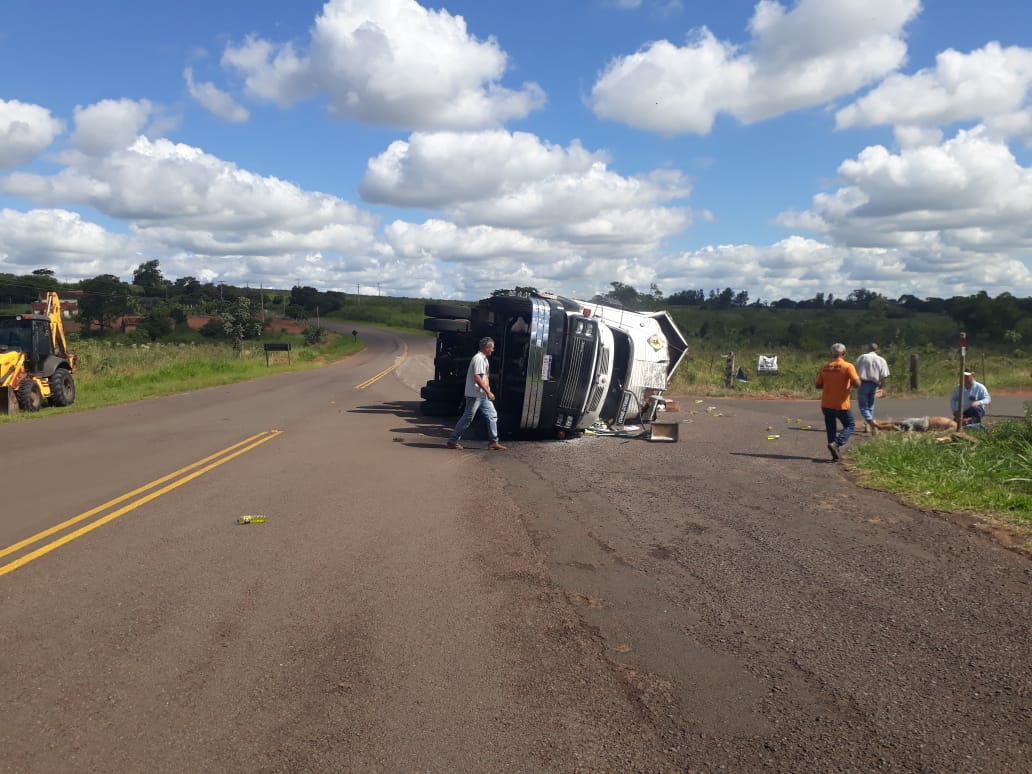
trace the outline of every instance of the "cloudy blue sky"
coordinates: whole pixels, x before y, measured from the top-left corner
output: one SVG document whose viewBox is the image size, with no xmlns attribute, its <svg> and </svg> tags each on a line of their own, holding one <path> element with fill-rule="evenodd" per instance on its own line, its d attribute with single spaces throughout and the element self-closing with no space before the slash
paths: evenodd
<svg viewBox="0 0 1032 774">
<path fill-rule="evenodd" d="M 24 274 L 46 266 L 67 282 L 109 272 L 128 280 L 137 264 L 157 258 L 166 276 L 280 288 L 297 284 L 356 292 L 471 300 L 517 283 L 584 297 L 622 281 L 641 290 L 733 289 L 767 301 L 868 288 L 892 298 L 1004 293 L 1032 297 L 1032 12 L 1026 0 L 760 0 L 449 0 L 178 0 L 174 3 L 143 0 L 4 0 L 0 24 L 0 272 Z"/>
</svg>

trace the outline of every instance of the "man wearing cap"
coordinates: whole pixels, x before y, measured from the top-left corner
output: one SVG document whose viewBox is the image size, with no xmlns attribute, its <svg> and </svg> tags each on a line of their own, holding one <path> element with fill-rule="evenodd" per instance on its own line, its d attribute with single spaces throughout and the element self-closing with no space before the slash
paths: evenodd
<svg viewBox="0 0 1032 774">
<path fill-rule="evenodd" d="M 872 342 L 867 345 L 868 352 L 857 358 L 854 365 L 861 382 L 860 386 L 857 390 L 857 400 L 859 411 L 864 421 L 868 433 L 872 434 L 877 431 L 874 422 L 874 409 L 875 399 L 883 396 L 884 383 L 890 374 L 888 365 L 886 360 L 878 354 L 878 345 Z"/>
<path fill-rule="evenodd" d="M 846 444 L 854 429 L 854 419 L 850 409 L 850 389 L 860 386 L 860 380 L 853 365 L 845 360 L 846 348 L 843 343 L 834 343 L 830 349 L 832 360 L 823 366 L 819 372 L 815 384 L 822 390 L 821 407 L 825 421 L 827 440 L 827 446 L 833 461 L 839 461 L 841 448 Z M 838 431 L 838 423 L 842 423 L 842 431 Z"/>
<path fill-rule="evenodd" d="M 963 391 L 960 385 L 955 386 L 950 399 L 951 410 L 954 418 L 958 418 L 962 410 L 963 425 L 979 425 L 984 416 L 986 408 L 991 403 L 991 397 L 985 386 L 975 380 L 973 371 L 966 369 L 963 373 Z"/>
</svg>

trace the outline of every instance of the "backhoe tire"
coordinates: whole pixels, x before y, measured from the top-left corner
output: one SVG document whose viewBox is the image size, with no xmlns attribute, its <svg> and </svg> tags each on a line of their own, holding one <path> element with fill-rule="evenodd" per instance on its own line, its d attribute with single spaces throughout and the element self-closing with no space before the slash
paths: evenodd
<svg viewBox="0 0 1032 774">
<path fill-rule="evenodd" d="M 43 399 L 41 390 L 38 384 L 32 379 L 27 379 L 19 385 L 16 394 L 17 400 L 20 410 L 27 412 L 38 412 L 42 406 Z"/>
<path fill-rule="evenodd" d="M 427 317 L 451 319 L 470 319 L 472 311 L 470 307 L 460 305 L 433 303 L 427 303 L 424 308 L 424 312 Z"/>
<path fill-rule="evenodd" d="M 51 393 L 49 399 L 50 406 L 61 407 L 73 405 L 75 398 L 75 386 L 74 379 L 70 371 L 65 368 L 58 368 L 49 379 L 49 384 Z"/>
</svg>

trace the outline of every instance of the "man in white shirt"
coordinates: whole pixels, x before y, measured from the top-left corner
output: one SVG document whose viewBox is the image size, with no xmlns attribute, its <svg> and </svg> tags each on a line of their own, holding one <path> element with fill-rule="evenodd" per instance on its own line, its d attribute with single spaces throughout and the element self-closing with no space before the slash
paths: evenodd
<svg viewBox="0 0 1032 774">
<path fill-rule="evenodd" d="M 878 354 L 878 344 L 871 342 L 868 346 L 868 352 L 858 357 L 854 364 L 858 375 L 861 380 L 861 384 L 857 391 L 858 408 L 863 419 L 868 433 L 877 432 L 874 423 L 874 406 L 876 398 L 883 397 L 884 383 L 890 374 L 888 365 L 886 360 Z"/>
<path fill-rule="evenodd" d="M 472 422 L 477 412 L 482 411 L 487 422 L 490 440 L 488 448 L 492 450 L 506 450 L 507 447 L 500 444 L 497 426 L 497 412 L 493 403 L 494 397 L 489 381 L 489 358 L 495 347 L 495 342 L 489 337 L 484 337 L 478 342 L 479 350 L 473 357 L 468 367 L 465 388 L 465 410 L 449 437 L 446 446 L 451 449 L 463 449 L 459 441 Z"/>
</svg>

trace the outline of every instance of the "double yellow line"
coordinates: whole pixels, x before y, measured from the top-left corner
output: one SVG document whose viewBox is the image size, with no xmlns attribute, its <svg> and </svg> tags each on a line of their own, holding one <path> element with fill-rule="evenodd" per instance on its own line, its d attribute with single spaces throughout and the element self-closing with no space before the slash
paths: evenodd
<svg viewBox="0 0 1032 774">
<path fill-rule="evenodd" d="M 402 355 L 394 365 L 390 366 L 362 383 L 355 385 L 354 389 L 363 390 L 389 374 L 395 370 L 404 362 L 407 357 L 408 351 L 407 343 L 402 340 L 403 350 Z"/>
<path fill-rule="evenodd" d="M 77 538 L 177 488 L 223 464 L 275 438 L 284 431 L 270 430 L 252 436 L 222 450 L 56 525 L 0 550 L 0 558 L 16 553 L 27 547 L 44 540 L 75 525 L 139 495 L 144 495 L 129 503 L 10 562 L 0 566 L 0 576 L 7 574 Z"/>
</svg>

